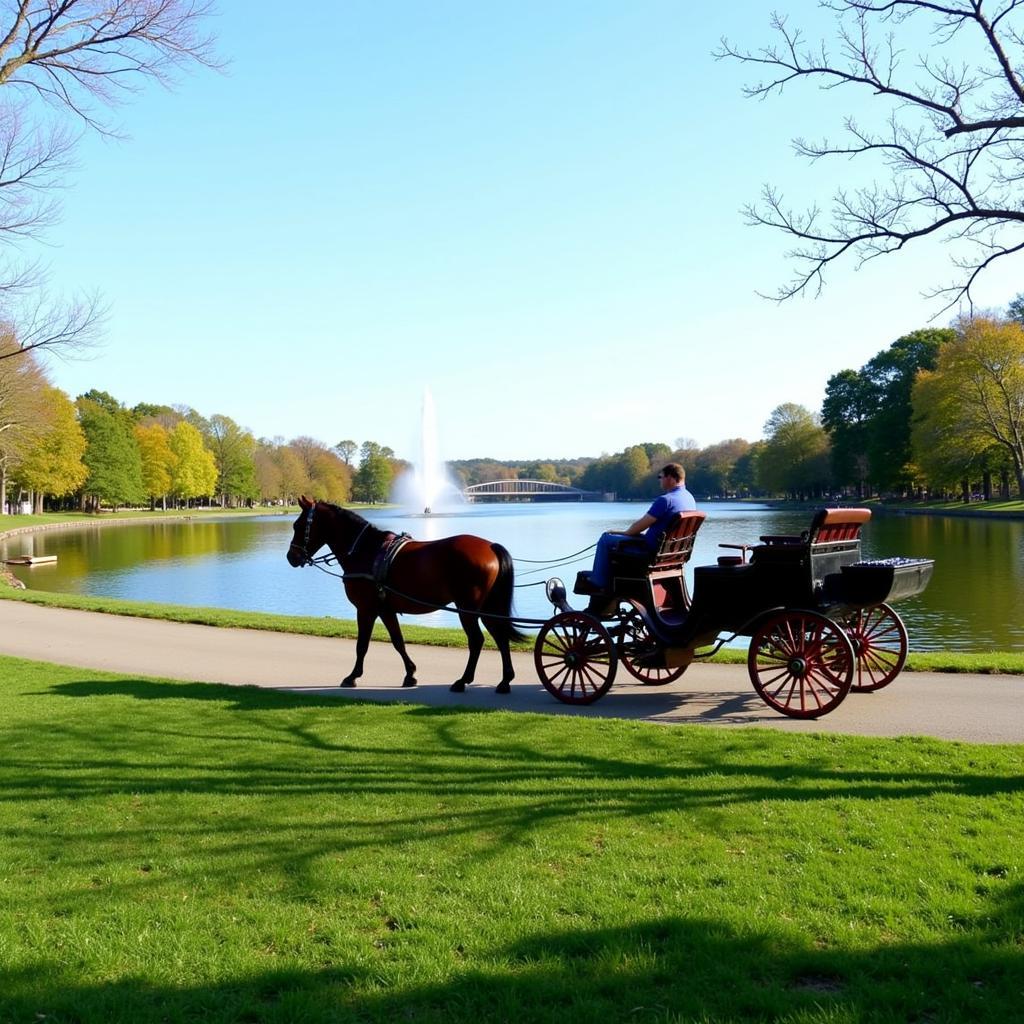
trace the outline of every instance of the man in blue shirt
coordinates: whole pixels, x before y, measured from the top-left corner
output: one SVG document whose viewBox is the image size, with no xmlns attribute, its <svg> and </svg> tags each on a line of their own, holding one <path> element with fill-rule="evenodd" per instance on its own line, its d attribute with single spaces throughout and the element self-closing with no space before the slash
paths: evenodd
<svg viewBox="0 0 1024 1024">
<path fill-rule="evenodd" d="M 650 506 L 646 514 L 621 532 L 605 532 L 598 540 L 593 569 L 590 574 L 590 584 L 595 592 L 606 591 L 611 582 L 610 563 L 612 550 L 639 554 L 654 553 L 660 535 L 665 529 L 672 518 L 677 513 L 696 510 L 696 504 L 692 495 L 685 487 L 685 472 L 678 463 L 666 464 L 658 475 L 662 493 Z"/>
</svg>

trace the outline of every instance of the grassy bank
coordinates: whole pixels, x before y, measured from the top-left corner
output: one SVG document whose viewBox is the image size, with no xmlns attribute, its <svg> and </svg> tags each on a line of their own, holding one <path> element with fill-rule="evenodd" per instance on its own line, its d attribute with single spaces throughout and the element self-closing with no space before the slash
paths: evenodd
<svg viewBox="0 0 1024 1024">
<path fill-rule="evenodd" d="M 1016 1018 L 1024 993 L 1019 950 L 1024 932 L 1024 768 L 1020 748 L 691 728 L 665 729 L 640 723 L 362 704 L 264 691 L 133 679 L 0 658 L 0 1021 L 62 1024 L 371 1021 L 740 1021 L 1007 1021 Z"/>
</svg>

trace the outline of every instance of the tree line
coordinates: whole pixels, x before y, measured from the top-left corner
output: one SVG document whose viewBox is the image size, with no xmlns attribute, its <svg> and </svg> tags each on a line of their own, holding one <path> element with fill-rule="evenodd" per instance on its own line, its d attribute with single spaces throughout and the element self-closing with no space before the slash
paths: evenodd
<svg viewBox="0 0 1024 1024">
<path fill-rule="evenodd" d="M 795 500 L 864 499 L 881 496 L 982 498 L 1024 496 L 1024 293 L 1010 303 L 1005 314 L 958 318 L 949 328 L 924 328 L 900 337 L 857 369 L 846 368 L 829 377 L 820 413 L 787 401 L 775 407 L 765 424 L 763 438 L 753 442 L 737 437 L 702 448 L 681 437 L 674 446 L 648 442 L 600 458 L 557 462 L 498 462 L 481 458 L 452 464 L 463 485 L 516 476 L 558 482 L 588 490 L 610 492 L 627 500 L 652 494 L 651 475 L 666 461 L 678 461 L 686 467 L 688 488 L 699 497 L 787 497 Z"/>
<path fill-rule="evenodd" d="M 375 442 L 342 442 L 332 447 L 311 437 L 259 439 L 226 415 L 203 416 L 190 407 L 141 403 L 130 409 L 105 391 L 92 390 L 73 399 L 52 385 L 30 351 L 14 359 L 0 359 L 0 511 L 28 500 L 33 510 L 145 507 L 166 509 L 214 504 L 225 508 L 256 504 L 294 504 L 301 492 L 339 503 L 351 501 L 380 502 L 388 500 L 393 478 L 407 467 L 390 449 Z M 16 344 L 9 333 L 0 333 L 0 356 Z"/>
<path fill-rule="evenodd" d="M 1024 497 L 1024 293 L 1009 304 L 1006 314 L 961 318 L 946 328 L 925 328 L 900 337 L 857 369 L 842 369 L 828 378 L 821 413 L 784 401 L 771 412 L 759 441 L 732 438 L 701 448 L 687 438 L 629 446 L 619 453 L 568 460 L 461 460 L 448 464 L 460 486 L 511 478 L 549 481 L 636 500 L 655 494 L 652 476 L 667 461 L 681 462 L 687 470 L 687 485 L 697 497 L 784 497 L 799 500 L 899 496 Z M 332 446 L 311 437 L 260 439 L 225 415 L 203 416 L 188 406 L 139 404 L 130 409 L 104 391 L 92 390 L 74 400 L 51 385 L 34 353 L 21 351 L 18 358 L 2 358 L 18 348 L 11 329 L 0 329 L 0 510 L 27 497 L 35 511 L 51 508 L 187 507 L 197 503 L 225 507 L 263 503 L 293 503 L 302 492 L 339 503 L 388 501 L 396 477 L 410 468 L 391 448 L 372 441 L 343 440 Z"/>
</svg>

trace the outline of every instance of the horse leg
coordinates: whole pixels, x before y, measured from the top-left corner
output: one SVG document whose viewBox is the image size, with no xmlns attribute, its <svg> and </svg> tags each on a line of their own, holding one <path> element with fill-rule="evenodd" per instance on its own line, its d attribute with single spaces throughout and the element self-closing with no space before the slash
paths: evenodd
<svg viewBox="0 0 1024 1024">
<path fill-rule="evenodd" d="M 485 623 L 500 652 L 502 667 L 502 678 L 495 691 L 498 694 L 509 694 L 511 690 L 510 683 L 514 679 L 515 674 L 512 662 L 508 636 L 506 631 L 501 628 L 504 623 L 498 623 L 495 629 L 485 618 Z"/>
<path fill-rule="evenodd" d="M 465 691 L 466 685 L 473 682 L 476 668 L 484 640 L 477 615 L 459 613 L 459 618 L 467 637 L 469 652 L 467 663 L 461 678 L 454 682 L 450 687 L 451 692 L 461 693 Z"/>
<path fill-rule="evenodd" d="M 393 646 L 403 660 L 405 671 L 405 676 L 402 683 L 402 687 L 412 687 L 418 685 L 415 676 L 416 666 L 407 653 L 404 640 L 396 614 L 390 611 L 381 611 L 380 616 L 387 630 Z"/>
<path fill-rule="evenodd" d="M 357 629 L 356 660 L 352 672 L 341 681 L 341 687 L 355 687 L 357 679 L 362 675 L 364 659 L 368 649 L 374 623 L 377 617 L 376 613 L 357 607 Z"/>
</svg>

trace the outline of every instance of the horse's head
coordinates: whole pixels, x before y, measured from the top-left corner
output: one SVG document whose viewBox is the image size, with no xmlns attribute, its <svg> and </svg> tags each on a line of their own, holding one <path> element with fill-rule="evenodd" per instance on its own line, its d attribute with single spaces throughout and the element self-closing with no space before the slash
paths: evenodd
<svg viewBox="0 0 1024 1024">
<path fill-rule="evenodd" d="M 326 541 L 325 522 L 326 513 L 317 501 L 299 496 L 300 513 L 293 526 L 293 537 L 286 555 L 289 564 L 294 567 L 300 567 L 312 562 L 313 557 Z"/>
</svg>

